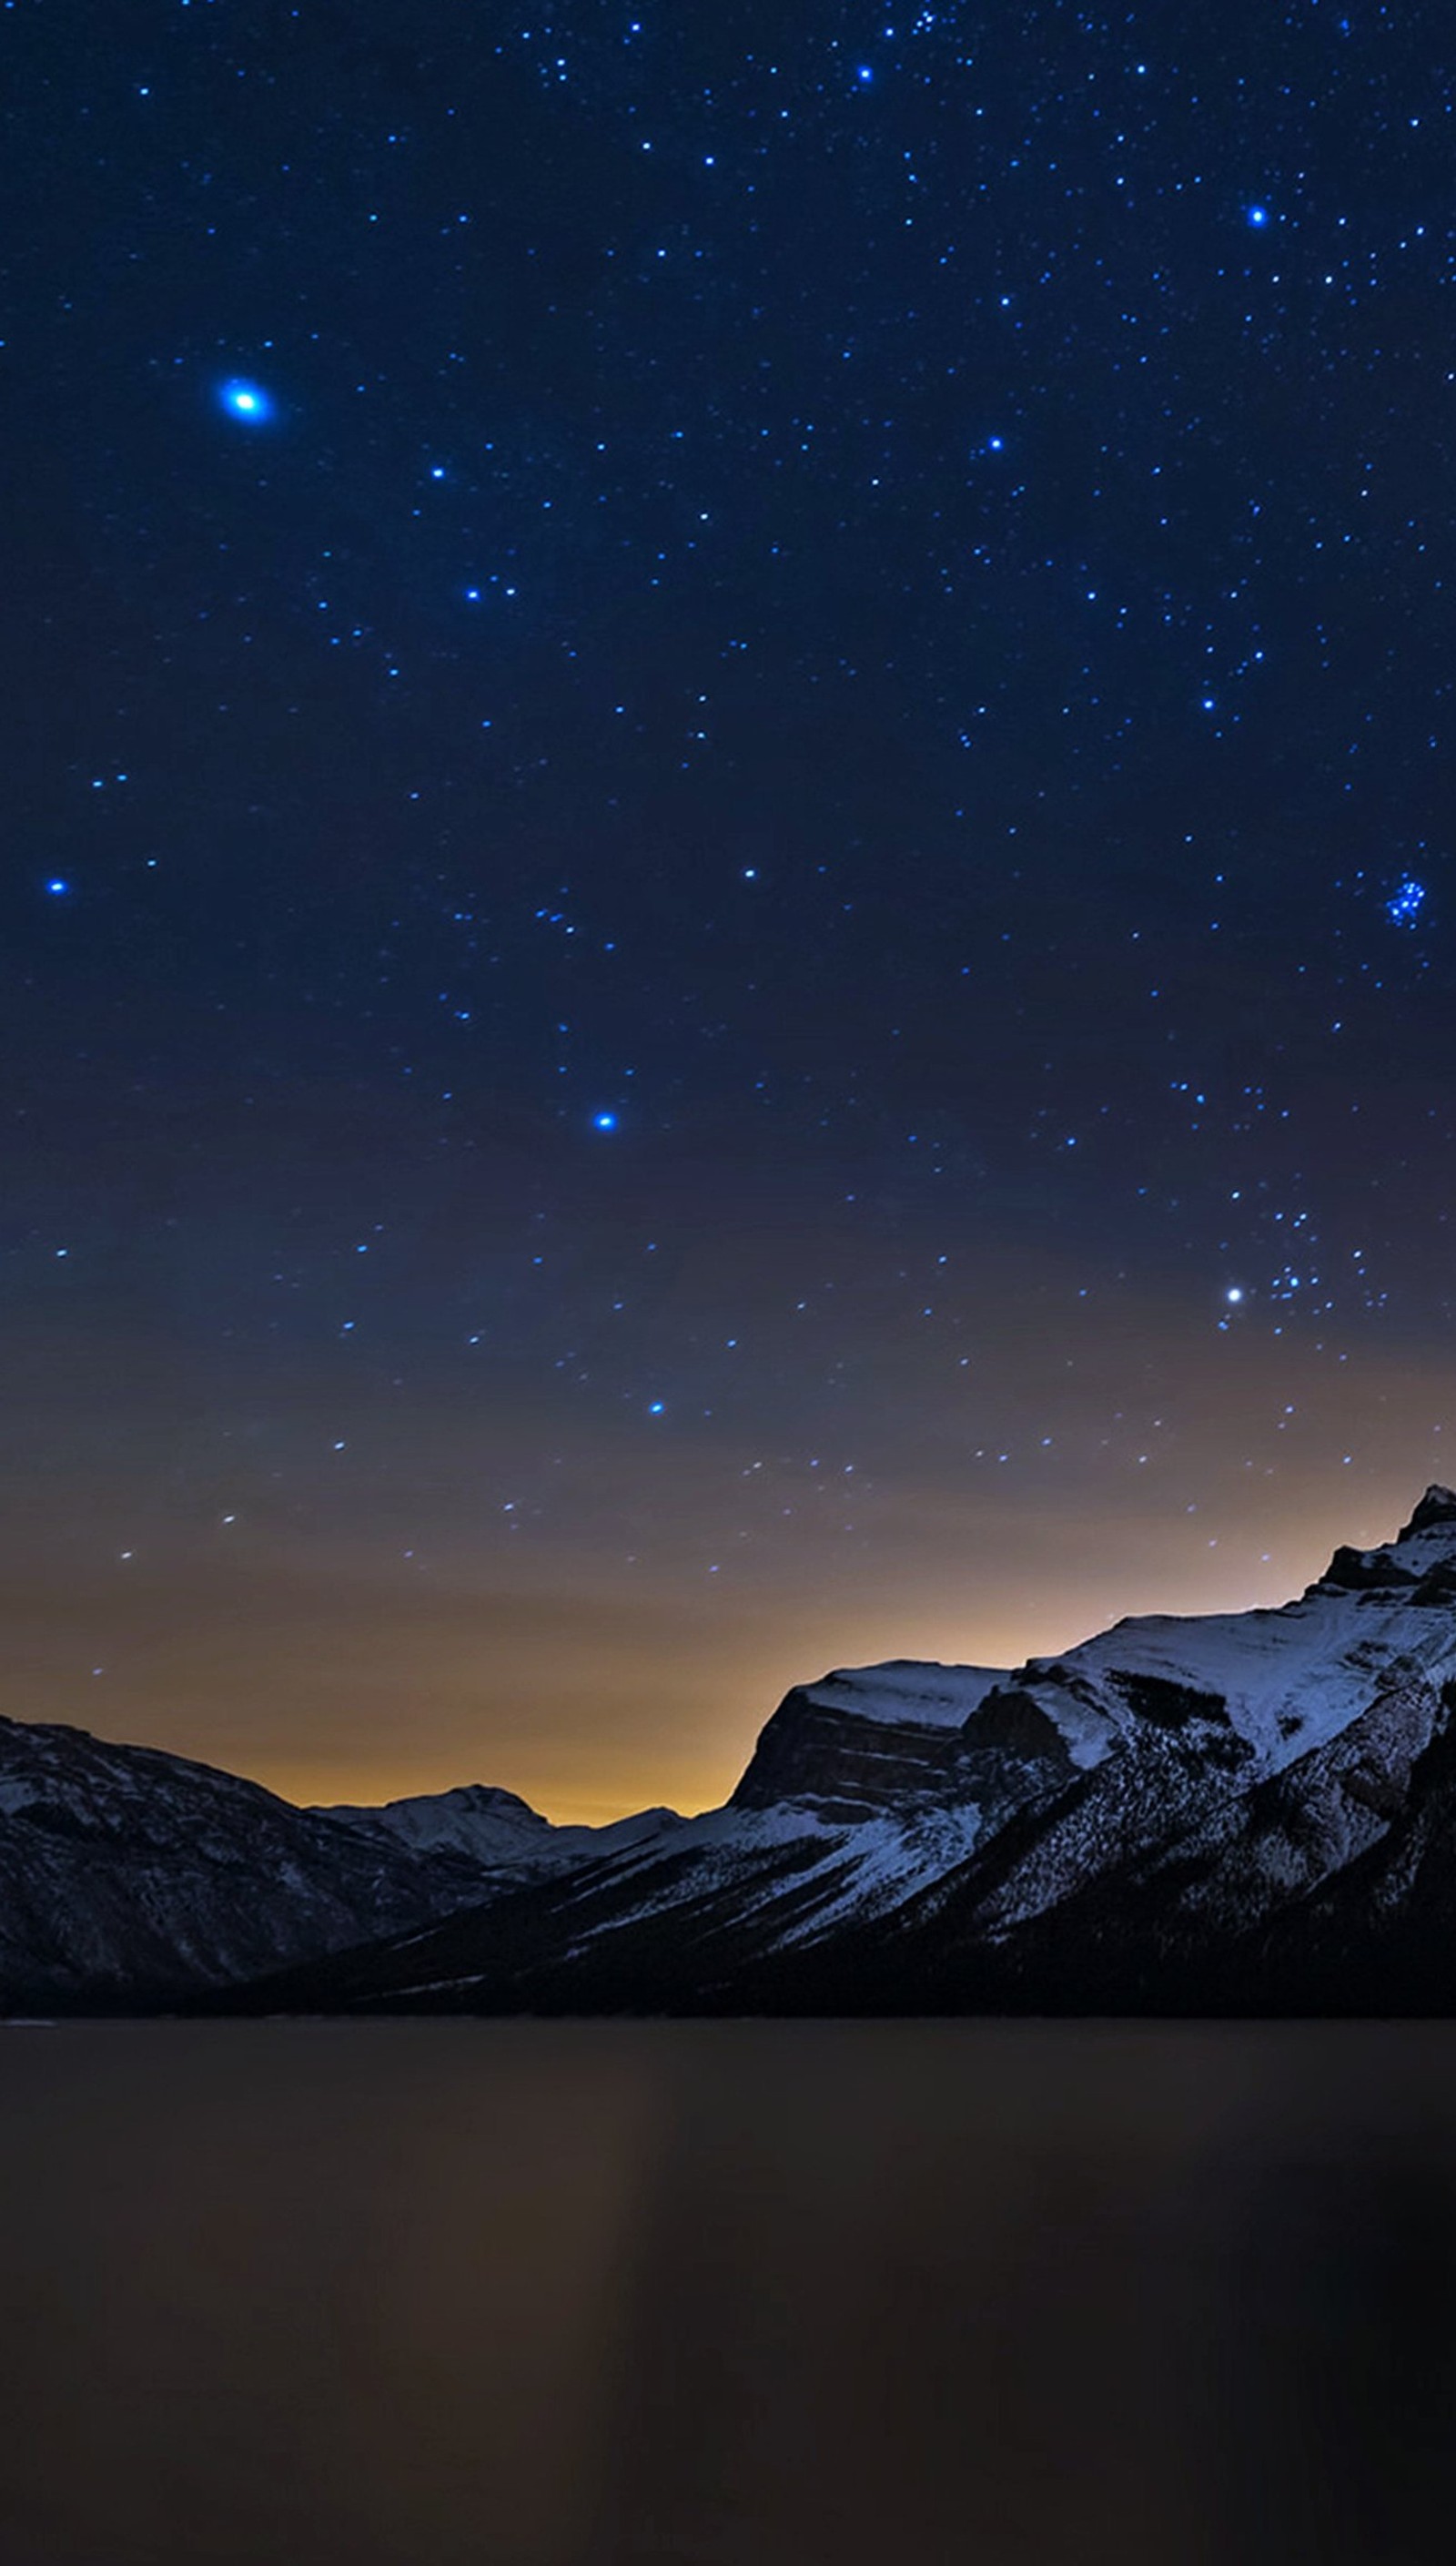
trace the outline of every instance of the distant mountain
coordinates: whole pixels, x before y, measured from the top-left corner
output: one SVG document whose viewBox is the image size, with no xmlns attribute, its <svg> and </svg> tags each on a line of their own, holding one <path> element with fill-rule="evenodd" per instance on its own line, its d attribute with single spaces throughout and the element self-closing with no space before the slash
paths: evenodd
<svg viewBox="0 0 1456 2566">
<path fill-rule="evenodd" d="M 254 1784 L 174 1755 L 101 1741 L 79 1729 L 0 1720 L 0 2004 L 8 2010 L 161 2005 L 400 1930 L 419 1930 L 462 1906 L 478 1907 L 503 1887 L 560 1870 L 598 1850 L 673 1822 L 665 1811 L 608 1830 L 556 1829 L 508 1792 L 464 1791 L 369 1811 L 302 1811 Z"/>
<path fill-rule="evenodd" d="M 452 1851 L 485 1873 L 507 1875 L 513 1880 L 562 1872 L 588 1859 L 663 1835 L 685 1823 L 674 1812 L 660 1807 L 596 1828 L 584 1825 L 556 1826 L 512 1792 L 483 1785 L 464 1785 L 438 1794 L 401 1798 L 378 1807 L 343 1806 L 321 1808 L 312 1814 L 346 1825 L 367 1840 L 419 1854 Z"/>
<path fill-rule="evenodd" d="M 1298 1602 L 1239 1615 L 1133 1618 L 1064 1654 L 1005 1671 L 896 1662 L 794 1688 L 768 1723 L 727 1807 L 690 1820 L 655 1810 L 606 1829 L 556 1829 L 511 1794 L 478 1786 L 370 1809 L 300 1811 L 231 1776 L 68 1731 L 0 1723 L 0 2000 L 315 2011 L 1456 2011 L 1456 1492 L 1433 1486 L 1395 1540 L 1368 1552 L 1342 1548 Z"/>
</svg>

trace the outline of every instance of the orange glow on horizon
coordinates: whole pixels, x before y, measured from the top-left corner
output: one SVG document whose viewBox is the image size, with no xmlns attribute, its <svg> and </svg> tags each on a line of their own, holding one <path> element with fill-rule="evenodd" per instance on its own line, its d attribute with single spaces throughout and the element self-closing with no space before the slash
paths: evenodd
<svg viewBox="0 0 1456 2566">
<path fill-rule="evenodd" d="M 1129 1614 L 1238 1611 L 1295 1597 L 1343 1540 L 1366 1546 L 1393 1536 L 1429 1480 L 1456 1478 L 1456 1398 L 1443 1435 L 1448 1359 L 1365 1362 L 1358 1377 L 1317 1352 L 1208 1337 L 1204 1321 L 1127 1294 L 1095 1322 L 1068 1286 L 1054 1338 L 1044 1322 L 1006 1337 L 992 1388 L 1007 1405 L 1002 1440 L 977 1449 L 957 1412 L 905 1439 L 892 1381 L 851 1440 L 807 1443 L 856 1461 L 832 1480 L 791 1458 L 765 1495 L 764 1441 L 564 1439 L 560 1493 L 536 1530 L 504 1545 L 479 1533 L 477 1437 L 445 1405 L 423 1409 L 409 1430 L 430 1490 L 432 1537 L 423 1550 L 411 1496 L 406 1535 L 383 1501 L 324 1510 L 303 1529 L 264 1473 L 203 1507 L 180 1474 L 143 1517 L 128 1468 L 90 1457 L 56 1478 L 51 1519 L 35 1507 L 23 1459 L 9 1458 L 12 1534 L 0 1572 L 0 1713 L 62 1722 L 217 1765 L 306 1804 L 370 1803 L 478 1782 L 511 1790 L 553 1821 L 600 1824 L 654 1804 L 693 1814 L 727 1799 L 784 1692 L 829 1670 L 900 1658 L 1008 1667 L 1065 1650 Z M 112 1348 L 102 1382 L 75 1381 L 79 1435 L 120 1382 L 151 1418 L 177 1391 L 164 1359 Z M 1022 1452 L 1023 1475 L 998 1467 L 1026 1416 L 1057 1426 Z M 506 1484 L 528 1485 L 540 1441 L 507 1418 L 522 1444 Z M 1170 1382 L 1178 1384 L 1179 1431 L 1160 1430 Z M 1122 1442 L 1106 1440 L 1111 1410 L 1132 1412 Z"/>
</svg>

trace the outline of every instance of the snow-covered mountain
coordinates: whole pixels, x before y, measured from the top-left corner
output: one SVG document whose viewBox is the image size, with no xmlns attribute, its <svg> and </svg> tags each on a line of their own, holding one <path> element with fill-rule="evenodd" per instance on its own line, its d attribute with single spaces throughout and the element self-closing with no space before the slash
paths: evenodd
<svg viewBox="0 0 1456 2566">
<path fill-rule="evenodd" d="M 318 1809 L 314 1814 L 346 1825 L 370 1841 L 424 1855 L 444 1850 L 460 1855 L 484 1873 L 518 1880 L 560 1873 L 588 1860 L 670 1832 L 685 1823 L 672 1811 L 659 1807 L 596 1828 L 584 1825 L 556 1825 L 508 1790 L 478 1784 L 457 1787 L 437 1794 L 406 1797 L 375 1807 L 342 1805 Z"/>
<path fill-rule="evenodd" d="M 387 2010 L 1456 2010 L 1456 1492 L 1433 1486 L 1397 1538 L 1367 1553 L 1343 1548 L 1300 1599 L 1280 1609 L 1189 1619 L 1145 1616 L 1011 1671 L 894 1662 L 794 1688 L 769 1722 L 727 1807 L 690 1820 L 655 1810 L 606 1829 L 554 1828 L 511 1794 L 478 1786 L 370 1809 L 299 1811 L 228 1775 L 66 1731 L 0 1723 L 0 1997 L 148 2004 L 190 1988 L 231 2007 Z"/>
<path fill-rule="evenodd" d="M 612 1829 L 556 1829 L 510 1793 L 466 1790 L 371 1811 L 302 1811 L 258 1786 L 211 1767 L 160 1752 L 105 1742 L 77 1728 L 0 1720 L 0 2005 L 8 2009 L 163 2003 L 434 1922 L 495 1894 L 675 1822 L 659 1811 Z"/>
<path fill-rule="evenodd" d="M 1456 2009 L 1456 1492 L 1433 1486 L 1396 1539 L 1368 1553 L 1339 1549 L 1324 1575 L 1291 1605 L 1231 1616 L 1131 1619 L 1062 1655 L 1004 1671 L 902 1664 L 839 1672 L 791 1692 L 768 1724 L 729 1806 L 394 1944 L 296 1978 L 292 2001 L 387 2009 L 678 2010 Z"/>
</svg>

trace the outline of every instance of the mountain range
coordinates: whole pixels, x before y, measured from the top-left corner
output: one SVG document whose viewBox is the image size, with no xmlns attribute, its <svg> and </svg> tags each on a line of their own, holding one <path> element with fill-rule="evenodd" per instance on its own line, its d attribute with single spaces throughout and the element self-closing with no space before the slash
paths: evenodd
<svg viewBox="0 0 1456 2566">
<path fill-rule="evenodd" d="M 876 2013 L 1440 2013 L 1456 2010 L 1456 1491 L 1433 1486 L 1395 1539 L 1368 1551 L 1344 1547 L 1297 1601 L 1232 1615 L 1130 1618 L 1068 1652 L 1007 1670 L 892 1661 L 793 1688 L 768 1722 L 726 1807 L 693 1818 L 655 1809 L 605 1828 L 555 1827 L 511 1793 L 478 1785 L 380 1806 L 301 1810 L 249 1782 L 169 1754 L 102 1742 L 77 1729 L 0 1719 L 0 2006 L 9 2011 Z"/>
</svg>

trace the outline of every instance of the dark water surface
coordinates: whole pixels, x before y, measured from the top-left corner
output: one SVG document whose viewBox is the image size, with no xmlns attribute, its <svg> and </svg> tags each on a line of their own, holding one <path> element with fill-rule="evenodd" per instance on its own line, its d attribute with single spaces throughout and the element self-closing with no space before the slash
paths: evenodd
<svg viewBox="0 0 1456 2566">
<path fill-rule="evenodd" d="M 0 2029 L 0 2560 L 14 2566 L 582 2566 L 650 2559 L 716 2566 L 1080 2566 L 1333 2560 L 1387 2566 L 1456 2558 L 1456 2026 L 571 2025 L 439 2023 L 92 2026 Z"/>
</svg>

